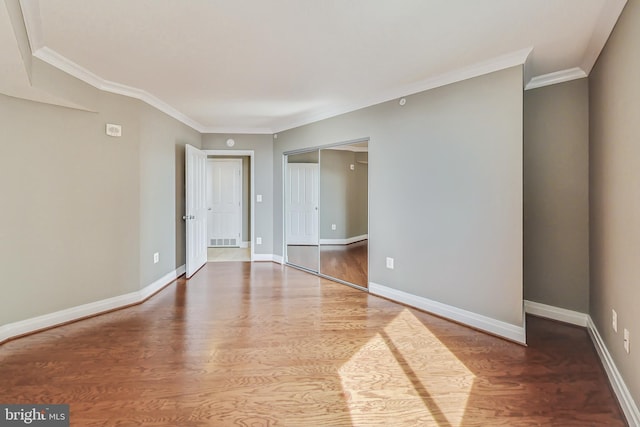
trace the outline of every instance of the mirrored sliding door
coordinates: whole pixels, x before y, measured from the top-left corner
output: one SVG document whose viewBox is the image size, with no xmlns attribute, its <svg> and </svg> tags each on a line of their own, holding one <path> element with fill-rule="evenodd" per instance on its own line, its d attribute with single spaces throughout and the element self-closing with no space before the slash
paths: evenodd
<svg viewBox="0 0 640 427">
<path fill-rule="evenodd" d="M 368 287 L 368 143 L 365 141 L 357 143 L 320 149 L 320 274 L 345 282 L 362 287 Z"/>
<path fill-rule="evenodd" d="M 301 153 L 292 153 L 285 156 L 284 198 L 285 226 L 285 258 L 287 263 L 341 282 L 363 288 L 368 288 L 368 140 L 332 146 Z"/>
</svg>

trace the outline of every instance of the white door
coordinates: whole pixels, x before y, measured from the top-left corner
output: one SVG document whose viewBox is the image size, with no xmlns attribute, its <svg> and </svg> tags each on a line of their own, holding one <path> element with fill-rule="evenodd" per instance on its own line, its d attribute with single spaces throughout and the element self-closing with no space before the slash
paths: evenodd
<svg viewBox="0 0 640 427">
<path fill-rule="evenodd" d="M 306 163 L 288 163 L 285 186 L 285 212 L 287 212 L 286 221 L 286 241 L 288 245 L 318 245 L 318 164 Z"/>
<path fill-rule="evenodd" d="M 242 159 L 208 159 L 207 164 L 207 204 L 208 208 L 207 221 L 208 247 L 239 247 L 241 239 L 242 217 L 242 205 L 241 201 L 242 189 Z"/>
<path fill-rule="evenodd" d="M 186 277 L 189 278 L 205 264 L 207 260 L 206 227 L 206 218 L 207 211 L 206 200 L 206 153 L 190 145 L 186 145 L 185 162 L 185 204 L 186 210 L 184 218 L 186 223 Z"/>
</svg>

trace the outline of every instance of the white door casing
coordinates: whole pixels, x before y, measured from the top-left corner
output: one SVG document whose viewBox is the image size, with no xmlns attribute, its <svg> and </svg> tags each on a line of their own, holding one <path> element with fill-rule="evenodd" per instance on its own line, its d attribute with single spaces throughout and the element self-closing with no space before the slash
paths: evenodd
<svg viewBox="0 0 640 427">
<path fill-rule="evenodd" d="M 183 218 L 185 222 L 186 248 L 186 277 L 189 278 L 207 262 L 207 243 L 206 238 L 207 234 L 206 177 L 206 153 L 190 145 L 185 145 L 185 214 Z"/>
<path fill-rule="evenodd" d="M 287 163 L 287 169 L 285 187 L 286 236 L 286 245 L 318 245 L 318 178 L 318 163 Z"/>
<path fill-rule="evenodd" d="M 239 247 L 241 242 L 242 220 L 242 159 L 208 159 L 207 164 L 207 246 Z"/>
</svg>

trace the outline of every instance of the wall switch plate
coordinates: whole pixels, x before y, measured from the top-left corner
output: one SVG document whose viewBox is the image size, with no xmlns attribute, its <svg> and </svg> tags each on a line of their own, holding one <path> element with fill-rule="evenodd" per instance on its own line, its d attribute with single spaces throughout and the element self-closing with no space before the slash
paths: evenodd
<svg viewBox="0 0 640 427">
<path fill-rule="evenodd" d="M 336 230 L 337 229 L 337 225 L 336 224 L 332 224 L 331 227 L 332 230 Z"/>
<path fill-rule="evenodd" d="M 350 164 L 350 170 L 353 171 L 355 170 L 355 166 L 354 164 Z"/>
<path fill-rule="evenodd" d="M 386 268 L 390 269 L 394 269 L 394 258 L 388 257 L 386 259 Z"/>
<path fill-rule="evenodd" d="M 262 239 L 261 237 L 257 237 L 256 239 L 256 243 L 257 245 L 261 245 L 262 243 Z"/>
<path fill-rule="evenodd" d="M 157 251 L 155 254 L 154 252 L 153 258 L 154 264 L 158 263 L 159 261 L 159 254 Z"/>
<path fill-rule="evenodd" d="M 262 202 L 262 195 L 260 194 L 259 193 L 256 197 L 256 201 L 258 202 Z"/>
<path fill-rule="evenodd" d="M 617 327 L 617 313 L 613 308 L 612 310 L 612 327 L 615 332 L 617 332 L 618 328 Z"/>
<path fill-rule="evenodd" d="M 630 337 L 629 330 L 625 328 L 623 332 L 623 344 L 624 348 L 627 353 L 630 353 Z"/>
</svg>

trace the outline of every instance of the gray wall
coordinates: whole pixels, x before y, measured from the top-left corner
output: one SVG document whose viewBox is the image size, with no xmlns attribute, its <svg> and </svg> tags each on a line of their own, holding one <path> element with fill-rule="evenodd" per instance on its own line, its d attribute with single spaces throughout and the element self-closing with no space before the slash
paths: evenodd
<svg viewBox="0 0 640 427">
<path fill-rule="evenodd" d="M 523 100 L 521 67 L 515 67 L 407 97 L 405 107 L 392 101 L 280 133 L 274 143 L 274 235 L 276 252 L 282 249 L 282 153 L 301 148 L 354 140 L 370 137 L 369 149 L 370 221 L 370 281 L 477 313 L 522 327 L 522 126 Z M 395 257 L 395 270 L 385 269 L 386 256 Z"/>
<path fill-rule="evenodd" d="M 589 158 L 588 82 L 587 78 L 527 91 L 524 95 L 524 291 L 525 299 L 588 314 L 589 306 L 589 192 L 588 184 Z"/>
<path fill-rule="evenodd" d="M 367 186 L 367 166 L 356 162 L 356 157 L 354 152 L 342 150 L 322 149 L 320 153 L 320 239 L 346 239 L 367 234 L 368 215 Z M 336 224 L 336 230 L 331 229 L 331 224 Z M 351 163 L 355 166 L 355 170 L 350 170 Z"/>
<path fill-rule="evenodd" d="M 139 144 L 140 208 L 140 286 L 144 287 L 160 278 L 170 271 L 186 263 L 185 224 L 181 217 L 185 214 L 185 185 L 184 181 L 185 143 L 199 148 L 202 136 L 198 132 L 143 102 L 138 102 L 138 113 L 140 124 Z M 153 264 L 153 255 L 157 251 L 160 258 L 159 264 Z"/>
<path fill-rule="evenodd" d="M 591 282 L 590 306 L 591 315 L 613 358 L 636 402 L 640 403 L 640 358 L 640 311 L 637 306 L 640 299 L 640 264 L 638 256 L 640 252 L 640 85 L 638 74 L 640 67 L 640 50 L 637 45 L 640 38 L 640 1 L 629 0 L 608 42 L 600 56 L 590 76 L 590 250 Z M 629 328 L 631 335 L 631 354 L 626 354 L 623 348 L 622 328 Z M 617 310 L 619 330 L 616 334 L 611 327 L 611 309 Z"/>
<path fill-rule="evenodd" d="M 273 220 L 273 145 L 271 135 L 233 134 L 203 134 L 202 139 L 202 149 L 207 150 L 254 150 L 254 173 L 255 195 L 261 194 L 263 198 L 261 203 L 254 203 L 255 211 L 255 229 L 252 237 L 255 254 L 273 254 L 273 232 L 272 228 Z M 225 145 L 228 138 L 232 138 L 236 141 L 234 147 L 230 149 Z M 257 237 L 262 237 L 263 245 L 254 245 Z"/>
<path fill-rule="evenodd" d="M 200 134 L 139 101 L 78 85 L 76 89 L 91 92 L 85 95 L 96 99 L 97 113 L 82 111 L 12 98 L 0 94 L 0 125 L 3 135 L 0 147 L 0 179 L 3 208 L 0 212 L 0 257 L 3 276 L 3 297 L 0 303 L 0 324 L 14 322 L 139 290 L 184 264 L 184 226 L 181 222 L 184 179 L 184 143 L 200 146 Z M 112 138 L 105 135 L 106 122 L 122 124 L 122 138 Z M 160 263 L 153 264 L 153 252 L 160 252 Z"/>
</svg>

